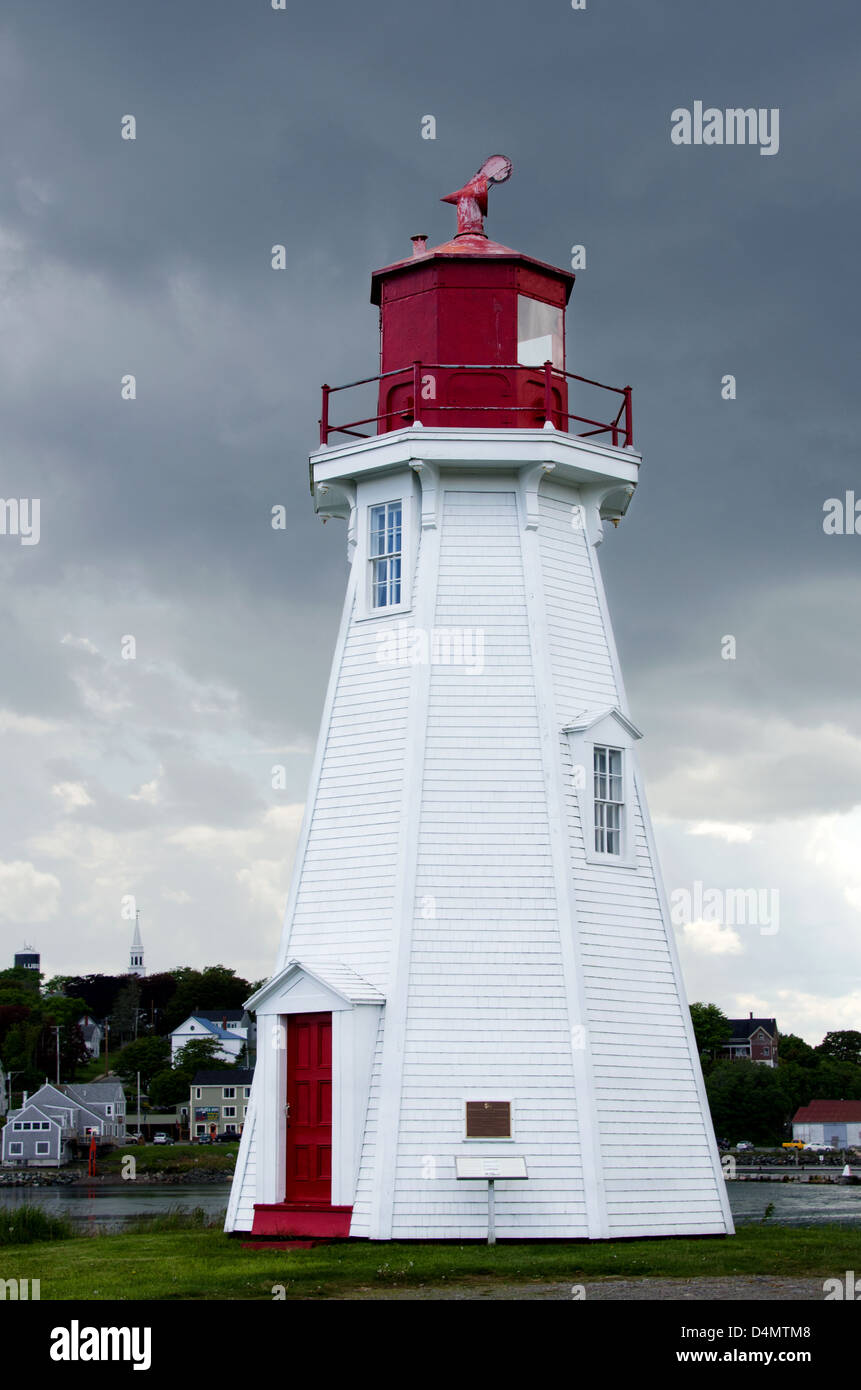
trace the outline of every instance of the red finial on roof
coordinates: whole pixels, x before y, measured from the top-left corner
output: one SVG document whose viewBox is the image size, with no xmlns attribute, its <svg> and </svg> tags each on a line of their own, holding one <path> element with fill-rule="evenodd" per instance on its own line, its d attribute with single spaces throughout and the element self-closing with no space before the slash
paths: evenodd
<svg viewBox="0 0 861 1390">
<path fill-rule="evenodd" d="M 457 235 L 485 235 L 483 221 L 488 209 L 488 192 L 490 184 L 504 182 L 511 176 L 512 162 L 505 156 L 495 155 L 487 159 L 473 178 L 461 189 L 440 199 L 457 205 Z"/>
</svg>

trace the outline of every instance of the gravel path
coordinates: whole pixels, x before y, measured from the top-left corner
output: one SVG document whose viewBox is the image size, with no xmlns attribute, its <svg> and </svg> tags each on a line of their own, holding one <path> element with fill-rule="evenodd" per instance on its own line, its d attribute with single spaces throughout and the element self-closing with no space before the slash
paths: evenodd
<svg viewBox="0 0 861 1390">
<path fill-rule="evenodd" d="M 823 1278 L 790 1278 L 766 1276 L 731 1276 L 720 1278 L 673 1279 L 609 1279 L 584 1283 L 585 1299 L 592 1301 L 823 1301 Z M 410 1288 L 359 1288 L 339 1296 L 347 1300 L 496 1300 L 513 1301 L 536 1300 L 567 1301 L 572 1300 L 572 1285 L 568 1283 L 514 1283 L 466 1281 L 449 1286 L 425 1286 Z"/>
</svg>

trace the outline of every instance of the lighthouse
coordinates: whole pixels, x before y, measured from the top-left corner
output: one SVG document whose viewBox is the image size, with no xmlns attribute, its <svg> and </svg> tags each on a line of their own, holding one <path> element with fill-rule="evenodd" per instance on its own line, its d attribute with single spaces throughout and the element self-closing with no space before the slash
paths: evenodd
<svg viewBox="0 0 861 1390">
<path fill-rule="evenodd" d="M 565 321 L 575 275 L 489 239 L 484 226 L 490 190 L 510 176 L 510 161 L 494 155 L 467 184 L 444 199 L 457 207 L 457 232 L 440 246 L 414 236 L 410 255 L 372 274 L 371 299 L 380 311 L 380 369 L 347 386 L 323 386 L 319 444 L 309 461 L 316 513 L 345 521 L 350 574 L 321 721 L 275 974 L 247 1003 L 258 1019 L 258 1054 L 225 1227 L 259 1236 L 350 1236 L 378 1241 L 486 1239 L 489 1220 L 498 1239 L 585 1239 L 729 1233 L 733 1230 L 638 763 L 639 730 L 628 707 L 598 561 L 604 526 L 625 516 L 639 476 L 630 387 L 603 387 L 588 374 L 585 352 L 566 357 Z"/>
</svg>

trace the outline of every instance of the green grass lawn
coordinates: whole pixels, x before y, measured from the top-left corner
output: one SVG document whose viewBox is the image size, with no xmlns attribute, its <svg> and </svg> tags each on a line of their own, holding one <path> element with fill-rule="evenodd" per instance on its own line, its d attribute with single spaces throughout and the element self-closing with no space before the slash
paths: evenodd
<svg viewBox="0 0 861 1390">
<path fill-rule="evenodd" d="M 117 1149 L 97 1161 L 97 1173 L 107 1175 L 121 1174 L 123 1157 L 130 1155 L 134 1157 L 138 1174 L 159 1172 L 176 1175 L 195 1171 L 208 1173 L 219 1172 L 228 1177 L 233 1174 L 238 1146 L 233 1144 L 199 1145 L 173 1145 L 133 1144 Z"/>
<path fill-rule="evenodd" d="M 831 1277 L 861 1265 L 861 1232 L 845 1227 L 786 1228 L 763 1225 L 743 1227 L 735 1237 L 723 1239 L 646 1241 L 586 1245 L 531 1244 L 487 1246 L 372 1244 L 321 1245 L 308 1250 L 248 1252 L 218 1229 L 128 1232 L 3 1247 L 2 1277 L 40 1278 L 42 1300 L 271 1299 L 273 1285 L 285 1285 L 287 1299 L 316 1299 L 349 1295 L 349 1290 L 425 1284 L 443 1285 L 472 1280 L 583 1282 L 602 1277 L 697 1277 L 742 1274 Z"/>
</svg>

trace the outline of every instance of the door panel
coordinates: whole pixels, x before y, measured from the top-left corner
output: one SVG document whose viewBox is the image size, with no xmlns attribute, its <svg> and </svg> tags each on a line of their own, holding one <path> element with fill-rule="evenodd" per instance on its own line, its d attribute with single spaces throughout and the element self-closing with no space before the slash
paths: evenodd
<svg viewBox="0 0 861 1390">
<path fill-rule="evenodd" d="M 330 1013 L 289 1015 L 287 1034 L 287 1158 L 286 1201 L 331 1204 L 331 1157 L 332 1019 Z"/>
</svg>

